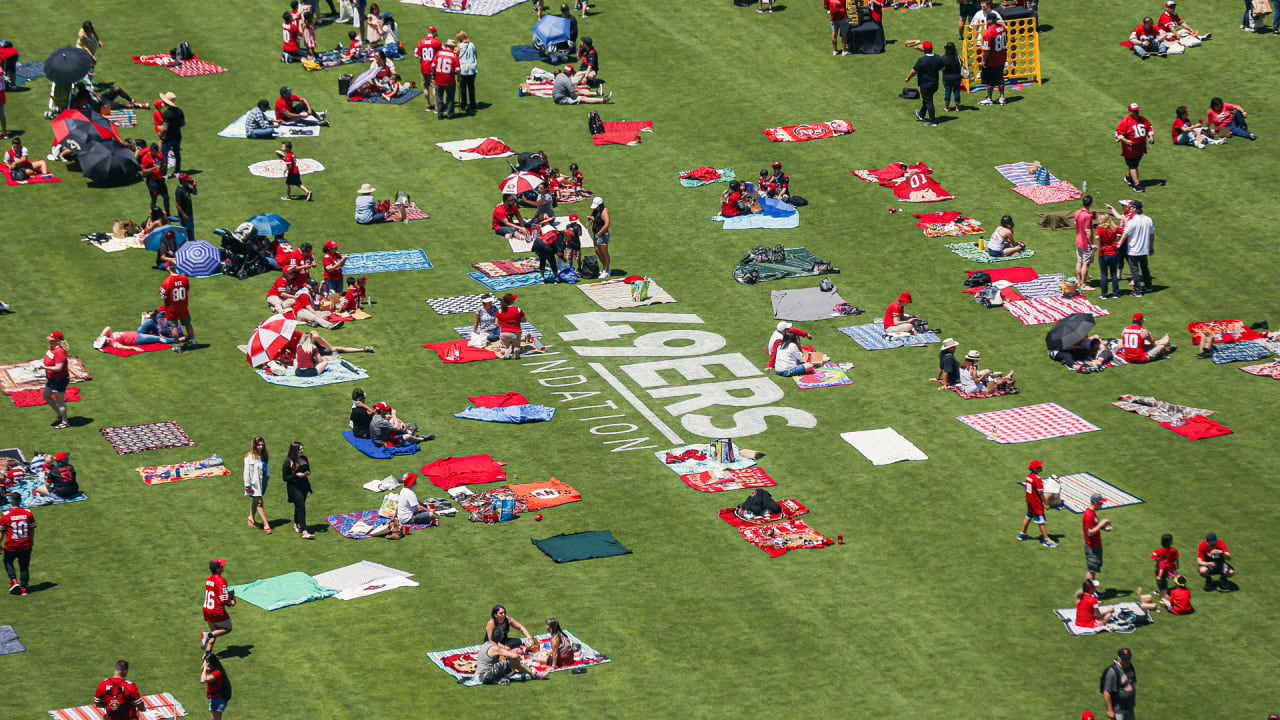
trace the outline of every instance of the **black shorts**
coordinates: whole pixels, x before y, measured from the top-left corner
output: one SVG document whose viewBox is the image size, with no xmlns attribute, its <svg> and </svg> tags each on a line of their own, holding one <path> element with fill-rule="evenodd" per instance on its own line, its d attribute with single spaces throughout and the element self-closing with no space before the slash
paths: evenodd
<svg viewBox="0 0 1280 720">
<path fill-rule="evenodd" d="M 1167 575 L 1163 575 L 1158 577 L 1156 582 L 1158 590 L 1164 591 L 1168 591 L 1168 579 Z"/>
<path fill-rule="evenodd" d="M 981 77 L 983 84 L 989 87 L 1003 87 L 1005 83 L 1005 65 L 992 67 L 984 66 L 981 72 Z"/>
<path fill-rule="evenodd" d="M 287 186 L 301 186 L 302 184 L 300 177 L 300 174 L 295 172 L 287 174 L 285 180 Z"/>
<path fill-rule="evenodd" d="M 1085 545 L 1084 550 L 1088 572 L 1100 572 L 1103 562 L 1103 551 L 1102 547 L 1095 548 Z"/>
<path fill-rule="evenodd" d="M 46 381 L 45 387 L 55 392 L 62 393 L 66 391 L 68 387 L 70 379 L 69 375 L 61 378 L 47 378 Z"/>
<path fill-rule="evenodd" d="M 1126 166 L 1130 169 L 1137 170 L 1141 161 L 1142 155 L 1137 157 L 1131 158 L 1128 157 L 1124 158 Z"/>
</svg>

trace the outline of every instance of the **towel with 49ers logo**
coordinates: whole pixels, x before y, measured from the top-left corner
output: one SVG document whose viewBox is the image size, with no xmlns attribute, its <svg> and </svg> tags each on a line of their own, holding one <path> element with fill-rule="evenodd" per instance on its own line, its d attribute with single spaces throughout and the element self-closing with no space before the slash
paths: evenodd
<svg viewBox="0 0 1280 720">
<path fill-rule="evenodd" d="M 810 140 L 834 137 L 854 132 L 854 129 L 847 120 L 835 120 L 831 121 L 762 129 L 764 135 L 774 142 L 801 142 Z"/>
<path fill-rule="evenodd" d="M 895 196 L 905 202 L 936 202 L 954 199 L 954 197 L 929 175 L 922 173 L 912 173 L 893 186 L 892 190 Z"/>
</svg>

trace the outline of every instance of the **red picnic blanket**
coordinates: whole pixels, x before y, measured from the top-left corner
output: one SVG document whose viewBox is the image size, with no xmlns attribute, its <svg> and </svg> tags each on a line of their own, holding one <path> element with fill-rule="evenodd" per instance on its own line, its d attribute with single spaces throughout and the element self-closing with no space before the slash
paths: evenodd
<svg viewBox="0 0 1280 720">
<path fill-rule="evenodd" d="M 154 343 L 135 346 L 139 349 L 126 349 L 110 347 L 99 348 L 101 352 L 120 357 L 127 357 L 138 354 L 165 350 L 175 346 L 165 343 Z"/>
<path fill-rule="evenodd" d="M 741 469 L 727 469 L 723 471 L 727 477 L 723 479 L 718 479 L 710 472 L 703 472 L 680 475 L 681 479 L 691 488 L 704 492 L 721 492 L 740 489 L 759 487 L 773 487 L 778 484 L 761 468 L 755 466 Z"/>
<path fill-rule="evenodd" d="M 43 396 L 43 390 L 37 389 L 13 392 L 8 395 L 16 407 L 32 407 L 41 406 L 46 404 Z M 64 400 L 68 402 L 82 401 L 78 387 L 73 386 L 68 388 L 64 395 Z"/>
<path fill-rule="evenodd" d="M 713 182 L 721 177 L 721 173 L 713 167 L 707 166 L 703 166 L 694 169 L 680 176 L 683 179 L 692 179 L 707 182 Z"/>
<path fill-rule="evenodd" d="M 229 72 L 227 68 L 202 60 L 197 57 L 193 57 L 192 59 L 184 62 L 168 66 L 169 71 L 183 77 L 190 77 Z"/>
<path fill-rule="evenodd" d="M 507 392 L 509 393 L 474 396 L 466 398 L 477 407 L 486 408 L 499 408 L 529 404 L 528 399 L 520 393 L 516 392 Z"/>
<path fill-rule="evenodd" d="M 10 169 L 6 166 L 0 164 L 0 171 L 3 175 L 7 185 L 12 186 L 46 183 L 61 182 L 61 179 L 56 177 L 44 177 L 37 175 L 29 175 L 27 181 L 14 181 L 10 175 Z"/>
<path fill-rule="evenodd" d="M 627 145 L 639 143 L 639 132 L 652 129 L 653 121 L 604 121 L 604 133 L 593 135 L 593 144 L 598 145 L 616 144 Z"/>
<path fill-rule="evenodd" d="M 1078 199 L 1082 198 L 1081 191 L 1068 181 L 1061 181 L 1048 185 L 1042 185 L 1034 184 L 1011 188 L 1011 190 L 1033 201 L 1038 205 L 1042 205 Z"/>
<path fill-rule="evenodd" d="M 1248 327 L 1239 319 L 1204 321 L 1188 323 L 1187 329 L 1192 335 L 1192 342 L 1198 344 L 1202 342 L 1202 333 L 1211 333 L 1215 343 L 1227 343 L 1260 339 L 1266 336 Z"/>
<path fill-rule="evenodd" d="M 781 509 L 779 513 L 760 519 L 747 519 L 737 507 L 722 509 L 719 513 L 719 517 L 727 523 L 735 527 L 740 528 L 766 525 L 770 523 L 794 519 L 808 512 L 808 508 L 797 500 L 791 499 L 777 501 Z"/>
<path fill-rule="evenodd" d="M 1201 439 L 1215 437 L 1234 433 L 1231 429 L 1213 419 L 1198 415 L 1194 415 L 1187 418 L 1185 424 L 1181 426 L 1174 426 L 1166 422 L 1159 423 L 1161 426 L 1193 441 Z"/>
<path fill-rule="evenodd" d="M 157 54 L 138 56 L 131 56 L 135 64 L 165 67 L 178 64 L 176 60 L 166 52 L 165 54 Z"/>
<path fill-rule="evenodd" d="M 151 713 L 150 717 L 160 720 L 185 716 L 187 712 L 180 702 L 169 693 L 163 693 L 144 696 L 142 700 L 146 711 Z M 48 711 L 56 720 L 101 720 L 104 716 L 104 712 L 93 705 L 82 706 Z"/>
<path fill-rule="evenodd" d="M 899 162 L 893 162 L 880 169 L 857 170 L 849 171 L 856 176 L 865 181 L 879 184 L 884 187 L 893 187 L 911 173 L 931 174 L 932 170 L 926 163 L 922 162 L 911 165 Z"/>
<path fill-rule="evenodd" d="M 956 211 L 951 211 L 943 212 L 939 211 L 925 214 L 913 214 L 913 217 L 918 218 L 917 227 L 926 228 L 930 225 L 937 224 L 944 224 L 952 222 L 962 217 L 963 213 Z"/>
<path fill-rule="evenodd" d="M 833 121 L 768 128 L 761 131 L 770 140 L 774 142 L 801 142 L 810 140 L 834 137 L 855 132 L 848 120 L 833 120 Z"/>
<path fill-rule="evenodd" d="M 980 272 L 989 274 L 993 283 L 1002 280 L 1012 283 L 1024 282 L 1036 279 L 1040 276 L 1033 268 L 1022 266 L 1015 266 L 976 270 L 965 270 L 967 276 Z M 962 291 L 969 294 L 975 294 L 982 290 L 984 286 L 966 288 Z"/>
<path fill-rule="evenodd" d="M 460 340 L 420 345 L 435 352 L 444 363 L 465 363 L 469 362 L 496 359 L 497 354 L 489 350 L 472 348 L 467 345 L 467 340 Z"/>
<path fill-rule="evenodd" d="M 744 539 L 762 549 L 772 558 L 778 557 L 796 549 L 822 548 L 835 543 L 811 527 L 802 518 L 759 526 L 739 527 L 738 531 Z"/>
<path fill-rule="evenodd" d="M 504 481 L 508 478 L 501 464 L 486 454 L 469 456 L 440 458 L 422 467 L 420 471 L 432 484 L 446 491 L 457 486 L 469 484 L 482 484 Z"/>
<path fill-rule="evenodd" d="M 954 199 L 954 196 L 947 191 L 934 179 L 926 173 L 912 173 L 893 186 L 893 194 L 905 202 L 936 202 Z"/>
<path fill-rule="evenodd" d="M 499 139 L 489 137 L 475 147 L 463 150 L 460 152 L 479 154 L 489 156 L 505 154 L 515 152 Z"/>
</svg>

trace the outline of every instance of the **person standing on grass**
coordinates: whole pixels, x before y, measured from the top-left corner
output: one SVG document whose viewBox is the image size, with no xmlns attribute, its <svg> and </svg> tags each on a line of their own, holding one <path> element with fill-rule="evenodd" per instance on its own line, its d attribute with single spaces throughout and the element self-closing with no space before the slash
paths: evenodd
<svg viewBox="0 0 1280 720">
<path fill-rule="evenodd" d="M 171 215 L 169 192 L 165 181 L 164 162 L 160 153 L 160 146 L 154 143 L 149 146 L 143 145 L 134 153 L 140 165 L 140 174 L 144 177 L 150 200 L 150 207 L 157 208 L 157 198 L 162 198 L 165 216 Z"/>
<path fill-rule="evenodd" d="M 824 0 L 824 6 L 828 13 L 831 32 L 832 56 L 850 55 L 847 46 L 847 38 L 849 27 L 849 19 L 845 0 Z M 839 40 L 840 50 L 837 50 L 837 40 Z"/>
<path fill-rule="evenodd" d="M 944 89 L 944 112 L 958 112 L 961 108 L 961 86 L 963 78 L 962 70 L 963 62 L 959 56 L 955 43 L 949 42 L 945 45 L 942 60 L 943 65 L 942 76 L 942 82 Z M 952 97 L 956 103 L 952 107 Z"/>
<path fill-rule="evenodd" d="M 10 581 L 9 593 L 24 596 L 28 595 L 30 559 L 33 547 L 34 534 L 37 524 L 33 513 L 21 506 L 21 495 L 16 491 L 8 496 L 10 507 L 0 514 L 0 529 L 3 533 L 3 564 Z M 17 573 L 14 569 L 17 562 Z"/>
<path fill-rule="evenodd" d="M 243 476 L 244 494 L 252 499 L 248 517 L 248 525 L 255 528 L 260 527 L 254 515 L 261 521 L 261 526 L 265 534 L 272 535 L 272 530 L 265 515 L 264 499 L 269 479 L 269 454 L 263 437 L 258 436 L 253 439 L 250 451 L 245 455 Z"/>
<path fill-rule="evenodd" d="M 200 674 L 200 682 L 206 683 L 206 692 L 211 720 L 220 720 L 232 696 L 232 687 L 228 676 L 218 657 L 211 652 L 207 652 L 204 657 Z"/>
<path fill-rule="evenodd" d="M 434 26 L 428 28 L 426 35 L 421 39 L 415 48 L 413 53 L 419 60 L 427 112 L 435 112 L 433 84 L 435 71 L 434 64 L 435 54 L 443 48 L 443 44 L 437 39 L 437 30 Z"/>
<path fill-rule="evenodd" d="M 309 460 L 303 452 L 303 443 L 293 442 L 290 446 L 287 457 L 284 462 L 282 475 L 286 484 L 288 501 L 294 505 L 294 530 L 301 535 L 302 539 L 310 540 L 316 537 L 309 531 L 306 521 L 306 500 L 312 489 L 309 478 L 310 474 Z"/>
<path fill-rule="evenodd" d="M 1130 272 L 1131 296 L 1142 297 L 1144 293 L 1153 291 L 1152 280 L 1149 268 L 1149 256 L 1154 254 L 1154 225 L 1152 219 L 1143 213 L 1143 203 L 1139 200 L 1134 200 L 1131 204 L 1133 214 L 1126 220 L 1119 242 L 1124 251 Z"/>
<path fill-rule="evenodd" d="M 177 269 L 176 263 L 170 262 L 165 265 L 170 275 L 163 281 L 159 292 L 162 299 L 165 317 L 173 332 L 173 337 L 183 344 L 174 345 L 173 351 L 180 353 L 185 349 L 194 349 L 196 345 L 189 309 L 190 279 Z M 180 323 L 185 336 L 180 336 L 177 327 Z"/>
<path fill-rule="evenodd" d="M 436 97 L 435 102 L 438 120 L 453 119 L 455 106 L 456 80 L 459 68 L 458 57 L 455 51 L 457 44 L 456 39 L 449 39 L 444 48 L 436 52 L 433 62 L 433 79 Z"/>
<path fill-rule="evenodd" d="M 458 60 L 458 106 L 462 110 L 474 113 L 476 111 L 475 84 L 478 66 L 476 45 L 470 41 L 466 32 L 460 31 L 456 35 Z"/>
<path fill-rule="evenodd" d="M 228 634 L 233 630 L 232 622 L 225 608 L 237 604 L 234 591 L 229 590 L 223 575 L 226 563 L 226 559 L 214 559 L 209 562 L 210 574 L 206 580 L 202 607 L 204 618 L 209 628 L 207 632 L 201 632 L 200 643 L 201 650 L 207 653 L 211 651 L 218 637 Z"/>
<path fill-rule="evenodd" d="M 1150 144 L 1154 144 L 1153 126 L 1140 112 L 1140 105 L 1131 102 L 1128 106 L 1128 113 L 1118 124 L 1115 130 L 1115 140 L 1121 144 L 1122 154 L 1126 164 L 1127 172 L 1124 181 L 1137 192 L 1145 192 L 1139 177 L 1139 165 Z"/>
<path fill-rule="evenodd" d="M 944 65 L 942 58 L 933 53 L 933 46 L 931 42 L 926 40 L 919 46 L 925 55 L 918 59 L 904 81 L 909 82 L 913 77 L 917 78 L 922 103 L 921 108 L 915 111 L 916 118 L 928 127 L 937 127 L 934 98 L 939 86 L 939 76 L 943 69 Z"/>
<path fill-rule="evenodd" d="M 161 93 L 160 98 L 165 106 L 162 112 L 162 122 L 160 129 L 161 147 L 160 164 L 165 167 L 168 163 L 168 159 L 172 154 L 173 164 L 167 170 L 165 175 L 166 179 L 176 178 L 181 172 L 181 159 L 182 129 L 185 125 L 185 116 L 182 110 L 176 105 L 176 95 L 171 92 Z"/>
<path fill-rule="evenodd" d="M 324 288 L 326 293 L 342 295 L 343 290 L 343 269 L 347 259 L 339 250 L 339 244 L 332 239 L 324 243 L 323 266 Z"/>
<path fill-rule="evenodd" d="M 1101 508 L 1105 500 L 1100 493 L 1093 493 L 1090 498 L 1090 506 L 1084 511 L 1082 520 L 1084 540 L 1084 552 L 1086 560 L 1087 572 L 1086 576 L 1088 580 L 1094 580 L 1102 568 L 1103 560 L 1103 550 L 1100 532 L 1112 530 L 1110 519 L 1099 519 L 1096 514 Z"/>
<path fill-rule="evenodd" d="M 982 33 L 979 46 L 982 69 L 981 79 L 987 90 L 986 99 L 979 101 L 979 105 L 993 105 L 992 96 L 994 88 L 999 88 L 998 105 L 1006 105 L 1005 90 L 1005 65 L 1007 60 L 1008 36 L 1002 20 L 994 11 L 986 15 L 986 26 Z"/>
<path fill-rule="evenodd" d="M 1119 244 L 1120 230 L 1115 224 L 1113 216 L 1106 214 L 1101 217 L 1096 233 L 1098 258 L 1100 266 L 1101 282 L 1100 299 L 1119 298 L 1119 283 L 1118 279 L 1121 263 Z M 1108 295 L 1108 282 L 1112 288 L 1112 294 Z"/>
<path fill-rule="evenodd" d="M 1082 291 L 1097 289 L 1088 285 L 1088 273 L 1094 258 L 1094 250 L 1092 242 L 1092 235 L 1094 214 L 1091 208 L 1093 199 L 1091 195 L 1085 195 L 1082 199 L 1082 206 L 1075 214 L 1074 219 L 1076 230 L 1076 277 L 1078 289 Z"/>
<path fill-rule="evenodd" d="M 57 420 L 53 426 L 56 430 L 68 428 L 65 394 L 70 381 L 69 362 L 68 355 L 69 347 L 62 332 L 54 331 L 47 337 L 48 348 L 41 361 L 47 377 L 42 399 L 57 413 Z"/>
<path fill-rule="evenodd" d="M 1150 559 L 1156 560 L 1155 573 L 1157 586 L 1162 604 L 1169 601 L 1169 579 L 1178 577 L 1179 551 L 1173 545 L 1173 536 L 1169 534 L 1164 534 L 1161 539 L 1161 546 L 1152 552 Z"/>
<path fill-rule="evenodd" d="M 593 241 L 596 256 L 599 260 L 601 267 L 600 279 L 610 278 L 611 266 L 609 248 L 611 221 L 609 211 L 601 197 L 596 195 L 591 202 L 591 216 Z"/>
<path fill-rule="evenodd" d="M 1131 651 L 1127 648 L 1121 648 L 1114 663 L 1105 670 L 1101 679 L 1101 691 L 1107 707 L 1106 713 L 1109 720 L 1133 720 L 1136 701 L 1136 672 L 1131 661 Z"/>
<path fill-rule="evenodd" d="M 1050 548 L 1057 547 L 1058 543 L 1051 541 L 1046 529 L 1045 512 L 1046 506 L 1043 481 L 1039 474 L 1044 465 L 1042 461 L 1033 458 L 1028 465 L 1029 472 L 1022 483 L 1025 493 L 1027 511 L 1017 538 L 1020 541 L 1032 539 L 1026 532 L 1030 523 L 1035 522 L 1039 527 L 1042 546 Z"/>
<path fill-rule="evenodd" d="M 140 717 L 139 713 L 145 709 L 142 697 L 136 684 L 128 680 L 129 662 L 120 659 L 115 665 L 115 673 L 98 684 L 95 694 L 94 705 L 104 712 L 106 720 L 135 720 Z"/>
<path fill-rule="evenodd" d="M 175 191 L 174 198 L 179 214 L 180 224 L 187 230 L 187 241 L 193 240 L 195 232 L 192 197 L 197 194 L 197 185 L 190 175 L 181 172 L 178 176 L 179 185 Z"/>
<path fill-rule="evenodd" d="M 293 200 L 292 193 L 292 188 L 297 186 L 305 195 L 304 199 L 308 201 L 312 200 L 312 192 L 303 185 L 300 179 L 300 174 L 297 164 L 296 157 L 293 152 L 293 147 L 291 141 L 283 141 L 280 149 L 276 151 L 276 156 L 284 161 L 285 170 L 286 195 L 281 197 L 281 200 L 289 201 Z"/>
</svg>

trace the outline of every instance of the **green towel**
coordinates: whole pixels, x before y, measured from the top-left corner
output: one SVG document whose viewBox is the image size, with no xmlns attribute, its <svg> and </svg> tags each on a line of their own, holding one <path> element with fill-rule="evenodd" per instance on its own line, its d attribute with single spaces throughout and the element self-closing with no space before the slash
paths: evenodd
<svg viewBox="0 0 1280 720">
<path fill-rule="evenodd" d="M 1025 259 L 1034 256 L 1035 252 L 1029 249 L 1025 249 L 1016 254 L 999 258 L 990 256 L 984 247 L 975 247 L 974 242 L 971 241 L 944 245 L 956 254 L 970 261 L 980 263 L 994 263 Z"/>
<path fill-rule="evenodd" d="M 610 530 L 581 532 L 567 535 L 563 534 L 541 540 L 531 539 L 531 542 L 557 563 L 630 554 L 630 550 L 624 546 L 613 537 Z"/>
<path fill-rule="evenodd" d="M 730 168 L 715 168 L 722 175 L 717 180 L 711 181 L 706 181 L 690 178 L 680 177 L 680 184 L 686 188 L 693 188 L 717 182 L 728 182 L 736 179 L 736 173 Z M 681 172 L 681 176 L 692 171 L 692 169 Z"/>
<path fill-rule="evenodd" d="M 748 272 L 753 269 L 757 271 L 759 275 L 757 282 L 762 282 L 792 277 L 803 277 L 839 273 L 839 269 L 831 268 L 816 273 L 811 269 L 820 259 L 806 248 L 785 248 L 786 258 L 785 263 L 762 263 L 750 262 L 750 252 L 733 268 L 734 279 L 741 283 Z"/>
<path fill-rule="evenodd" d="M 301 572 L 292 572 L 285 574 L 263 579 L 244 585 L 231 586 L 229 589 L 235 592 L 238 600 L 243 600 L 269 611 L 330 597 L 337 594 L 338 590 L 321 586 L 308 574 Z"/>
</svg>

